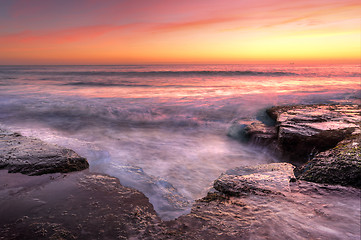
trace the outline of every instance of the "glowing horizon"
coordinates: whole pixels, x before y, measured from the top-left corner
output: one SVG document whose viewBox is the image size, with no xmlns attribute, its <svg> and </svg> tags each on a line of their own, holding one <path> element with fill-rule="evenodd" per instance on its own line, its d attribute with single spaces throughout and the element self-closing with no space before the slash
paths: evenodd
<svg viewBox="0 0 361 240">
<path fill-rule="evenodd" d="M 278 0 L 244 1 L 233 0 L 163 1 L 158 0 L 108 1 L 92 0 L 66 1 L 21 0 L 1 1 L 0 17 L 0 64 L 116 64 L 171 63 L 287 63 L 291 62 L 302 63 L 360 63 L 361 43 L 360 17 L 361 5 L 358 0 L 300 0 L 290 1 Z"/>
</svg>

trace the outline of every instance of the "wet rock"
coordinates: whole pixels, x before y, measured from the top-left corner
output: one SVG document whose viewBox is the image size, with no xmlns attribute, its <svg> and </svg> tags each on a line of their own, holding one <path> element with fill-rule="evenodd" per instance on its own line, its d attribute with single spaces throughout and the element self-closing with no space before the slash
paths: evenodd
<svg viewBox="0 0 361 240">
<path fill-rule="evenodd" d="M 298 169 L 299 178 L 303 180 L 321 183 L 337 184 L 361 188 L 361 135 L 356 135 L 346 139 L 337 144 L 337 146 L 329 150 L 317 154 L 314 158 Z"/>
<path fill-rule="evenodd" d="M 248 137 L 245 133 L 244 130 L 246 126 L 247 128 L 247 124 L 244 123 L 240 121 L 234 121 L 231 126 L 228 128 L 227 135 L 228 136 L 232 138 L 241 140 L 242 141 L 248 141 Z"/>
<path fill-rule="evenodd" d="M 214 188 L 219 191 L 227 195 L 234 196 L 238 196 L 251 193 L 256 194 L 278 194 L 285 191 L 289 191 L 289 185 L 290 179 L 294 178 L 294 174 L 293 172 L 294 166 L 288 163 L 273 163 L 271 164 L 267 164 L 259 165 L 248 167 L 243 167 L 230 170 L 220 176 L 214 183 Z"/>
<path fill-rule="evenodd" d="M 66 174 L 53 174 L 53 179 L 45 178 L 45 175 L 39 176 L 28 176 L 17 174 L 9 174 L 9 182 L 13 182 L 14 178 L 24 180 L 18 184 L 14 184 L 2 190 L 0 210 L 0 239 L 150 239 L 147 236 L 157 233 L 160 220 L 147 198 L 139 191 L 120 185 L 118 179 L 106 175 L 90 173 L 85 171 Z M 36 181 L 32 179 L 39 179 L 35 184 L 27 185 L 23 183 Z M 19 212 L 13 209 L 22 209 Z M 11 191 L 3 191 L 7 189 Z"/>
<path fill-rule="evenodd" d="M 0 168 L 6 168 L 9 172 L 14 173 L 18 172 L 29 175 L 39 175 L 49 173 L 79 171 L 88 168 L 89 165 L 86 159 L 80 156 L 72 150 L 49 144 L 34 138 L 25 137 L 19 134 L 0 129 Z"/>
<path fill-rule="evenodd" d="M 261 122 L 254 122 L 237 129 L 233 125 L 233 132 L 232 136 L 244 136 L 253 143 L 268 146 L 275 153 L 284 157 L 297 164 L 306 162 L 318 153 L 334 147 L 341 141 L 347 137 L 361 132 L 360 128 L 361 120 L 360 116 L 361 112 L 360 105 L 297 105 L 295 106 L 285 106 L 273 107 L 266 110 L 267 114 L 277 123 L 273 126 L 269 126 Z"/>
<path fill-rule="evenodd" d="M 150 176 L 145 173 L 142 168 L 134 166 L 118 166 L 117 171 L 117 177 L 124 185 L 131 186 L 135 188 L 143 193 L 148 196 L 150 201 L 153 205 L 155 209 L 159 214 L 162 219 L 173 219 L 177 216 L 184 214 L 189 213 L 191 206 L 191 202 L 184 197 L 174 186 L 164 179 L 158 177 Z"/>
<path fill-rule="evenodd" d="M 243 167 L 231 170 L 215 181 L 214 187 L 218 188 L 219 192 L 211 192 L 203 199 L 196 201 L 190 213 L 175 220 L 163 224 L 167 227 L 161 227 L 163 233 L 173 239 L 305 239 L 341 239 L 345 238 L 354 239 L 359 239 L 359 230 L 360 190 L 339 186 L 330 186 L 302 181 L 289 181 L 289 177 L 293 176 L 291 165 L 286 163 L 268 164 L 251 167 Z"/>
<path fill-rule="evenodd" d="M 267 125 L 261 122 L 253 122 L 235 121 L 230 127 L 228 130 L 227 134 L 228 136 L 245 142 L 249 141 L 261 144 L 266 144 L 270 143 L 276 139 L 277 137 L 277 131 L 275 127 Z"/>
<path fill-rule="evenodd" d="M 250 139 L 253 143 L 268 146 L 274 153 L 287 159 L 292 163 L 298 166 L 296 170 L 296 175 L 301 179 L 321 183 L 337 184 L 351 186 L 361 188 L 361 172 L 360 147 L 360 138 L 361 110 L 360 105 L 299 105 L 297 106 L 283 106 L 270 108 L 266 111 L 269 116 L 275 120 L 276 124 L 270 127 L 260 122 L 256 122 L 244 126 L 240 131 Z M 247 181 L 242 177 L 242 182 Z"/>
<path fill-rule="evenodd" d="M 20 174 L 10 174 L 0 171 L 1 182 L 0 189 L 0 239 L 144 239 L 271 239 L 342 239 L 346 236 L 350 239 L 359 239 L 359 234 L 360 189 L 338 186 L 330 186 L 302 181 L 287 184 L 287 178 L 292 169 L 289 164 L 271 164 L 252 167 L 244 167 L 231 170 L 226 174 L 229 178 L 254 175 L 255 187 L 272 191 L 268 193 L 261 190 L 237 196 L 226 195 L 221 192 L 212 192 L 206 198 L 196 201 L 190 213 L 171 221 L 162 221 L 156 214 L 152 206 L 143 194 L 133 189 L 121 186 L 116 178 L 100 174 L 96 174 L 85 171 L 66 174 L 52 174 L 52 178 L 46 175 L 38 176 L 28 176 Z M 265 181 L 257 177 L 257 174 L 271 175 L 272 181 Z M 280 179 L 281 188 L 273 187 Z M 280 177 L 273 177 L 271 172 L 278 172 Z M 287 174 L 282 175 L 283 170 Z M 273 194 L 279 192 L 283 194 Z"/>
<path fill-rule="evenodd" d="M 259 122 L 255 122 L 251 124 L 246 126 L 243 130 L 243 131 L 245 135 L 248 140 L 249 141 L 257 145 L 263 146 L 267 146 L 272 149 L 275 154 L 279 151 L 279 150 L 277 142 L 277 129 L 273 126 L 268 126 L 263 123 Z"/>
<path fill-rule="evenodd" d="M 274 107 L 267 110 L 267 113 L 276 120 L 277 138 L 277 142 L 283 154 L 287 156 L 294 161 L 307 160 L 315 154 L 326 150 L 336 146 L 337 143 L 349 136 L 360 132 L 360 125 L 361 121 L 360 116 L 361 110 L 359 105 L 301 105 L 297 106 Z"/>
<path fill-rule="evenodd" d="M 214 184 L 215 191 L 210 192 L 205 198 L 196 201 L 190 213 L 171 221 L 162 221 L 156 214 L 152 206 L 144 195 L 136 190 L 121 186 L 116 178 L 104 175 L 91 173 L 85 171 L 67 174 L 56 174 L 31 177 L 19 174 L 0 173 L 1 180 L 0 189 L 0 239 L 267 239 L 271 238 L 276 239 L 360 239 L 360 189 L 313 183 L 295 179 L 292 165 L 285 163 L 277 163 L 232 169 L 219 177 Z M 319 175 L 322 182 L 326 181 L 322 173 L 338 168 L 346 173 L 339 178 L 343 181 L 349 176 L 356 181 L 360 179 L 358 170 L 360 153 L 358 136 L 358 117 L 354 119 L 355 111 L 350 109 L 350 120 L 343 123 L 357 125 L 351 126 L 352 132 L 347 134 L 352 136 L 337 145 L 330 153 L 324 152 L 325 162 L 323 162 L 321 153 L 314 158 L 300 176 L 308 181 L 308 175 Z M 62 153 L 59 147 L 46 144 L 34 139 L 25 138 L 20 135 L 2 131 L 0 138 L 1 154 L 0 162 L 2 168 L 11 169 L 4 155 L 16 166 L 15 156 L 21 156 L 21 152 L 28 156 L 38 156 L 45 149 L 56 148 L 52 153 Z M 344 170 L 340 159 L 352 167 L 352 171 Z M 171 189 L 164 181 L 158 181 L 159 186 Z M 334 173 L 330 179 L 336 179 L 338 173 Z M 262 136 L 265 132 L 253 130 Z M 277 133 L 276 142 L 279 138 L 279 131 L 275 128 Z M 20 162 L 30 161 L 19 157 Z M 49 152 L 44 159 L 48 159 Z"/>
</svg>

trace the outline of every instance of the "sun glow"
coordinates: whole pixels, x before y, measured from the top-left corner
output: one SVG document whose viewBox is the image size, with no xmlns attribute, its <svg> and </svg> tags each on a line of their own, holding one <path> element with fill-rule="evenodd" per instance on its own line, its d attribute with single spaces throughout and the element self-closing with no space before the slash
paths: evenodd
<svg viewBox="0 0 361 240">
<path fill-rule="evenodd" d="M 261 1 L 254 3 L 239 1 L 209 1 L 201 0 L 196 2 L 186 1 L 182 2 L 170 1 L 166 4 L 156 0 L 151 3 L 141 0 L 129 2 L 109 1 L 101 7 L 98 1 L 79 1 L 68 9 L 65 5 L 59 10 L 55 4 L 38 0 L 38 5 L 27 8 L 26 1 L 12 1 L 5 4 L 0 11 L 0 64 L 113 64 L 136 63 L 248 63 L 280 62 L 359 63 L 361 47 L 359 16 L 361 5 L 358 1 L 351 0 L 303 1 L 299 0 L 290 2 L 281 0 Z M 76 11 L 82 9 L 81 13 Z"/>
</svg>

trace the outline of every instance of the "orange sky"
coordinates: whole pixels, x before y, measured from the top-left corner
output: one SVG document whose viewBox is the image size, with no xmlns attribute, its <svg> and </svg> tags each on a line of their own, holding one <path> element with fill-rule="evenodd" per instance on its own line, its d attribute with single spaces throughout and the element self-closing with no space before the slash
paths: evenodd
<svg viewBox="0 0 361 240">
<path fill-rule="evenodd" d="M 360 63 L 361 45 L 361 32 L 360 28 L 361 4 L 359 0 L 197 0 L 110 0 L 106 1 L 98 0 L 0 0 L 0 64 L 122 64 L 145 63 L 327 63 Z"/>
</svg>

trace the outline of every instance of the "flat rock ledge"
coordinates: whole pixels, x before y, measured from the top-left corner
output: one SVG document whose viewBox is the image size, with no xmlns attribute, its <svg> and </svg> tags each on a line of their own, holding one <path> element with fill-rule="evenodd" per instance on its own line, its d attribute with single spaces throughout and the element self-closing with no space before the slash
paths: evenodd
<svg viewBox="0 0 361 240">
<path fill-rule="evenodd" d="M 10 132 L 6 130 L 0 129 L 0 169 L 6 169 L 11 173 L 22 173 L 28 175 L 38 175 L 50 173 L 57 173 L 55 172 L 63 173 L 82 170 L 88 168 L 89 165 L 86 159 L 80 156 L 72 150 L 46 143 L 40 140 L 23 136 L 21 134 Z"/>
</svg>

